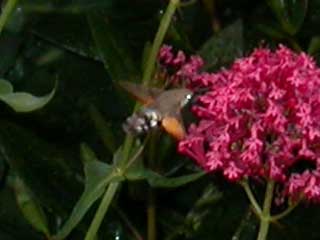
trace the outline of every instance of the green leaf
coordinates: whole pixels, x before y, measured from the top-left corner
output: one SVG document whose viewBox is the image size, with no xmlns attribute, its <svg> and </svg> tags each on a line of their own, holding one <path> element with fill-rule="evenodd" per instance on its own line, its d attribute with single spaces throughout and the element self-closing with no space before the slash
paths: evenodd
<svg viewBox="0 0 320 240">
<path fill-rule="evenodd" d="M 70 210 L 81 190 L 80 185 L 78 167 L 79 164 L 78 155 L 69 149 L 67 150 L 57 149 L 57 145 L 52 146 L 35 134 L 15 124 L 2 120 L 0 123 L 0 158 L 5 160 L 10 167 L 25 183 L 32 192 L 34 196 L 42 205 L 56 214 L 64 217 Z"/>
<path fill-rule="evenodd" d="M 201 177 L 205 175 L 205 173 L 204 172 L 200 172 L 181 176 L 177 177 L 164 177 L 152 171 L 147 171 L 145 177 L 148 182 L 152 187 L 167 188 L 175 188 L 192 182 L 195 181 Z"/>
<path fill-rule="evenodd" d="M 172 21 L 172 23 L 170 25 L 166 34 L 166 39 L 170 39 L 170 43 L 172 43 L 172 45 L 176 46 L 180 49 L 185 49 L 191 51 L 193 51 L 193 48 L 190 41 L 189 37 L 190 37 L 185 30 L 185 29 L 181 21 Z"/>
<path fill-rule="evenodd" d="M 181 186 L 194 181 L 205 175 L 205 172 L 201 171 L 201 172 L 194 173 L 177 177 L 165 177 L 149 169 L 145 168 L 143 162 L 142 158 L 139 158 L 142 150 L 144 146 L 140 146 L 140 149 L 134 150 L 135 154 L 130 161 L 132 163 L 125 172 L 125 177 L 129 180 L 135 181 L 136 180 L 146 180 L 150 186 L 154 187 L 165 188 L 173 188 Z"/>
<path fill-rule="evenodd" d="M 9 21 L 6 24 L 5 28 L 7 32 L 16 33 L 22 32 L 24 28 L 24 26 L 26 22 L 26 15 L 25 13 L 21 8 L 17 7 L 11 14 Z"/>
<path fill-rule="evenodd" d="M 241 20 L 238 20 L 232 24 L 224 29 L 217 35 L 213 36 L 205 42 L 198 52 L 199 55 L 204 59 L 206 63 L 205 68 L 207 70 L 215 70 L 232 62 L 243 54 L 243 24 Z"/>
<path fill-rule="evenodd" d="M 0 95 L 5 94 L 9 94 L 13 92 L 13 87 L 10 82 L 7 81 L 3 79 L 0 79 Z"/>
<path fill-rule="evenodd" d="M 318 35 L 314 36 L 313 36 L 309 44 L 308 51 L 307 51 L 310 55 L 314 55 L 316 53 L 320 50 L 320 36 L 316 36 Z"/>
<path fill-rule="evenodd" d="M 276 0 L 268 0 L 268 3 L 271 8 L 275 14 L 281 24 L 283 28 L 288 34 L 293 35 L 297 33 L 300 29 L 304 21 L 306 15 L 308 3 L 308 0 L 280 0 L 282 1 Z"/>
<path fill-rule="evenodd" d="M 18 240 L 22 239 L 43 240 L 44 236 L 35 231 L 26 220 L 22 214 L 17 203 L 16 198 L 11 186 L 9 186 L 8 180 L 6 185 L 1 187 L 0 196 L 0 210 L 1 208 L 0 215 L 0 240 Z"/>
<path fill-rule="evenodd" d="M 37 201 L 34 198 L 31 192 L 20 178 L 16 176 L 12 176 L 12 183 L 15 193 L 18 205 L 19 206 L 22 213 L 27 221 L 38 231 L 44 234 L 48 237 L 50 235 L 48 226 L 48 222 L 46 217 L 41 207 Z"/>
<path fill-rule="evenodd" d="M 189 231 L 190 231 L 190 227 L 195 231 L 201 226 L 202 222 L 205 218 L 208 215 L 209 211 L 208 207 L 213 205 L 220 201 L 222 199 L 223 193 L 218 190 L 216 186 L 209 184 L 204 189 L 202 194 L 197 200 L 193 206 L 189 211 L 187 215 L 185 220 L 185 224 L 187 225 Z"/>
<path fill-rule="evenodd" d="M 112 6 L 114 2 L 114 0 L 75 0 L 71 1 L 67 0 L 58 1 L 60 2 L 49 0 L 50 1 L 36 0 L 20 0 L 20 4 L 23 8 L 25 11 L 29 11 L 45 13 L 50 12 L 55 12 L 74 13 L 72 14 L 79 13 L 89 11 L 95 9 L 100 9 L 102 8 L 107 9 L 111 9 Z"/>
<path fill-rule="evenodd" d="M 132 78 L 137 75 L 137 68 L 134 63 L 129 54 L 129 48 L 123 40 L 123 36 L 119 36 L 119 29 L 116 29 L 114 25 L 109 21 L 107 17 L 100 16 L 99 14 L 93 13 L 88 15 L 88 21 L 91 28 L 92 34 L 99 52 L 100 57 L 103 61 L 106 68 L 115 82 L 120 80 Z"/>
<path fill-rule="evenodd" d="M 281 40 L 286 39 L 288 37 L 286 33 L 281 29 L 279 29 L 279 26 L 270 24 L 271 23 L 265 24 L 263 24 L 259 23 L 254 25 L 257 30 L 262 32 L 268 36 L 274 39 Z"/>
<path fill-rule="evenodd" d="M 87 212 L 96 200 L 100 198 L 105 191 L 108 184 L 112 181 L 119 181 L 122 179 L 114 175 L 114 171 L 113 167 L 105 163 L 98 161 L 93 151 L 86 145 L 82 144 L 81 147 L 81 155 L 83 159 L 84 164 L 85 180 L 85 188 L 80 198 L 74 207 L 72 212 L 70 216 L 64 225 L 56 235 L 57 239 L 64 239 L 77 225 L 82 219 Z M 114 158 L 116 159 L 121 157 L 121 150 L 119 150 L 115 153 Z"/>
<path fill-rule="evenodd" d="M 146 180 L 152 187 L 165 188 L 175 188 L 186 184 L 194 181 L 205 175 L 205 172 L 200 172 L 181 176 L 177 177 L 165 177 L 153 171 L 143 167 L 142 162 L 143 161 L 137 161 L 137 163 L 132 165 L 127 171 L 125 175 L 128 180 Z"/>
<path fill-rule="evenodd" d="M 7 1 L 6 1 L 1 13 L 0 18 L 0 34 L 1 34 L 3 29 L 7 22 L 10 18 L 12 14 L 13 10 L 14 11 L 18 0 L 9 0 Z"/>
<path fill-rule="evenodd" d="M 18 93 L 14 93 L 2 95 L 0 95 L 0 99 L 11 107 L 17 112 L 28 112 L 36 110 L 43 107 L 46 104 L 50 101 L 54 94 L 54 91 L 49 94 L 43 97 L 38 97 L 31 95 L 32 94 L 22 92 Z"/>
<path fill-rule="evenodd" d="M 61 48 L 71 52 L 79 56 L 93 59 L 99 61 L 101 61 L 98 56 L 97 50 L 94 45 L 94 42 L 91 36 L 90 28 L 88 24 L 85 16 L 81 15 L 54 14 L 47 14 L 45 15 L 36 16 L 38 21 L 32 26 L 32 31 L 36 36 L 49 42 Z"/>
<path fill-rule="evenodd" d="M 12 85 L 7 81 L 3 80 L 1 80 L 0 85 L 0 100 L 1 100 L 7 104 L 17 112 L 28 112 L 36 110 L 41 108 L 44 106 L 51 100 L 55 93 L 57 84 L 51 92 L 51 93 L 41 97 L 37 97 L 25 92 L 18 92 L 14 93 Z"/>
<path fill-rule="evenodd" d="M 256 231 L 257 225 L 256 217 L 253 212 L 251 208 L 248 208 L 248 209 L 244 216 L 242 216 L 242 218 L 237 228 L 232 237 L 232 239 L 254 239 L 257 233 Z"/>
</svg>

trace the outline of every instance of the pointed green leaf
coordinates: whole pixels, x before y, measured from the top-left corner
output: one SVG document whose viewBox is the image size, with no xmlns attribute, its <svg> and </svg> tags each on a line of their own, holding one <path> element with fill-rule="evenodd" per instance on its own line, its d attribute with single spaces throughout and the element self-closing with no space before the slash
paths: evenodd
<svg viewBox="0 0 320 240">
<path fill-rule="evenodd" d="M 20 0 L 20 4 L 26 12 L 27 11 L 32 11 L 44 13 L 50 12 L 54 12 L 73 13 L 73 14 L 88 11 L 95 9 L 100 9 L 102 8 L 107 9 L 111 9 L 111 8 L 113 4 L 114 0 L 98 0 L 94 1 L 90 0 L 75 0 L 71 1 L 67 0 L 59 1 L 58 3 L 55 1 L 31 0 Z"/>
<path fill-rule="evenodd" d="M 316 35 L 314 36 L 313 36 L 309 44 L 308 51 L 307 51 L 310 55 L 314 55 L 315 54 L 319 51 L 320 47 L 320 36 Z"/>
<path fill-rule="evenodd" d="M 146 176 L 146 178 L 151 187 L 170 188 L 176 188 L 194 181 L 205 175 L 205 173 L 204 172 L 200 172 L 181 176 L 177 177 L 164 177 L 152 171 L 147 171 Z"/>
<path fill-rule="evenodd" d="M 141 150 L 143 149 L 141 145 L 140 149 L 135 151 L 134 161 L 125 172 L 125 177 L 129 180 L 146 180 L 152 187 L 167 188 L 173 188 L 181 186 L 194 181 L 201 177 L 205 175 L 205 172 L 201 171 L 201 172 L 194 173 L 177 177 L 166 177 L 159 174 L 149 169 L 145 168 L 143 162 L 141 158 L 139 158 Z"/>
<path fill-rule="evenodd" d="M 14 93 L 2 95 L 0 95 L 0 99 L 11 107 L 17 112 L 28 112 L 33 111 L 42 107 L 50 101 L 50 100 L 53 96 L 53 92 L 43 97 L 36 97 L 28 93 L 24 93 L 23 92 L 19 93 Z"/>
<path fill-rule="evenodd" d="M 188 213 L 185 219 L 186 225 L 190 228 L 191 225 L 193 230 L 196 230 L 201 226 L 202 222 L 208 214 L 209 213 L 208 206 L 211 206 L 221 200 L 222 196 L 222 192 L 219 191 L 215 185 L 209 184 L 204 189 L 202 194 L 197 200 L 193 206 Z"/>
<path fill-rule="evenodd" d="M 10 83 L 9 82 L 5 83 L 4 79 L 0 83 L 0 100 L 6 103 L 7 104 L 17 112 L 28 112 L 36 110 L 41 108 L 45 105 L 52 99 L 54 95 L 56 90 L 56 85 L 54 88 L 50 93 L 46 95 L 41 97 L 37 97 L 31 94 L 23 92 L 12 92 L 12 87 Z"/>
<path fill-rule="evenodd" d="M 35 200 L 30 191 L 24 183 L 19 177 L 12 177 L 12 185 L 13 185 L 17 201 L 18 206 L 19 206 L 21 211 L 25 218 L 37 231 L 41 232 L 47 236 L 50 236 L 49 232 L 48 223 L 47 219 L 41 207 L 37 201 Z"/>
<path fill-rule="evenodd" d="M 260 31 L 270 37 L 276 40 L 280 40 L 285 39 L 287 38 L 287 34 L 277 25 L 268 23 L 268 24 L 257 23 L 256 25 L 255 23 L 255 28 L 259 31 Z"/>
<path fill-rule="evenodd" d="M 13 92 L 13 87 L 10 82 L 7 81 L 3 79 L 0 79 L 0 95 L 3 94 L 8 94 Z"/>
<path fill-rule="evenodd" d="M 283 28 L 288 34 L 293 35 L 297 33 L 301 27 L 304 21 L 306 15 L 308 3 L 308 0 L 280 0 L 282 1 L 276 0 L 268 0 L 268 3 L 278 19 L 281 24 Z"/>
<path fill-rule="evenodd" d="M 167 188 L 173 188 L 181 186 L 194 181 L 205 175 L 205 173 L 203 172 L 199 172 L 191 174 L 181 176 L 177 177 L 165 177 L 151 170 L 144 168 L 141 161 L 138 161 L 136 165 L 135 163 L 130 169 L 129 168 L 125 175 L 126 176 L 128 180 L 143 180 L 145 179 L 152 187 Z"/>
<path fill-rule="evenodd" d="M 0 240 L 18 240 L 22 239 L 43 240 L 45 239 L 43 235 L 35 231 L 26 220 L 22 214 L 17 203 L 15 195 L 13 190 L 8 181 L 5 182 L 8 184 L 3 185 L 0 192 L 0 221 L 1 225 L 0 230 Z"/>
<path fill-rule="evenodd" d="M 2 11 L 0 17 L 0 35 L 2 31 L 7 22 L 10 18 L 12 13 L 15 9 L 17 2 L 17 0 L 8 0 L 10 1 L 6 1 L 4 7 L 3 5 Z"/>
<path fill-rule="evenodd" d="M 256 228 L 257 228 L 256 224 L 257 225 L 256 217 L 253 212 L 251 208 L 248 208 L 248 209 L 245 214 L 246 215 L 243 215 L 239 224 L 237 228 L 232 237 L 232 239 L 254 239 L 257 233 Z"/>
<path fill-rule="evenodd" d="M 93 162 L 98 162 L 98 160 L 95 154 L 91 148 L 87 145 L 83 143 L 83 144 L 80 145 L 80 150 L 81 158 L 84 164 L 87 164 Z M 90 173 L 85 171 L 85 176 L 88 176 L 87 173 L 89 174 Z M 85 169 L 86 171 L 86 168 Z"/>
<path fill-rule="evenodd" d="M 32 32 L 40 38 L 50 42 L 54 45 L 58 46 L 59 49 L 64 49 L 73 53 L 80 56 L 93 59 L 97 61 L 101 61 L 98 56 L 97 49 L 95 48 L 93 38 L 92 40 L 90 29 L 86 17 L 82 15 L 54 14 L 48 15 L 37 15 L 38 21 L 32 27 Z"/>
<path fill-rule="evenodd" d="M 129 53 L 130 53 L 129 48 L 123 40 L 123 36 L 119 36 L 120 32 L 107 18 L 94 13 L 88 15 L 88 20 L 94 40 L 100 56 L 104 63 L 105 67 L 108 71 L 114 81 L 129 79 L 137 75 L 137 69 Z"/>
<path fill-rule="evenodd" d="M 74 207 L 72 212 L 70 216 L 64 225 L 61 229 L 56 235 L 57 239 L 64 239 L 77 225 L 82 219 L 87 212 L 96 200 L 101 197 L 105 190 L 108 184 L 112 181 L 120 181 L 121 179 L 114 175 L 114 171 L 113 167 L 105 163 L 98 161 L 93 151 L 87 146 L 83 144 L 81 147 L 81 155 L 83 159 L 84 164 L 85 180 L 85 188 L 80 198 Z M 115 159 L 121 157 L 121 150 L 118 150 L 114 156 Z"/>
<path fill-rule="evenodd" d="M 241 20 L 238 20 L 232 24 L 224 29 L 218 34 L 213 36 L 207 40 L 198 52 L 199 55 L 205 60 L 206 66 L 205 65 L 206 70 L 215 70 L 232 62 L 243 54 L 243 24 Z"/>
<path fill-rule="evenodd" d="M 18 176 L 22 178 L 29 189 L 34 193 L 34 197 L 46 207 L 61 216 L 65 216 L 72 206 L 74 201 L 81 191 L 80 179 L 76 177 L 78 174 L 75 167 L 79 165 L 78 158 L 73 152 L 57 149 L 57 145 L 51 145 L 37 135 L 22 127 L 7 121 L 2 120 L 0 123 L 0 159 L 5 160 L 10 167 Z M 60 203 L 64 200 L 63 204 Z"/>
</svg>

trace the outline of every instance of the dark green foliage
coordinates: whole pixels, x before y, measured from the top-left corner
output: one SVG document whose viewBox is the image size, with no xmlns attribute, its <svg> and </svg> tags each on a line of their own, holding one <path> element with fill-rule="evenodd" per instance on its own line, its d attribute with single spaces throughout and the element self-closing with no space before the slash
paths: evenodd
<svg viewBox="0 0 320 240">
<path fill-rule="evenodd" d="M 0 101 L 0 240 L 40 239 L 66 236 L 70 239 L 83 239 L 99 205 L 99 199 L 110 182 L 122 182 L 121 187 L 117 190 L 100 229 L 97 239 L 139 239 L 139 234 L 146 240 L 146 210 L 152 200 L 147 193 L 153 192 L 155 196 L 157 233 L 158 239 L 173 240 L 183 239 L 214 240 L 234 239 L 247 240 L 255 239 L 258 223 L 255 215 L 250 210 L 245 194 L 239 186 L 227 183 L 218 176 L 204 176 L 191 160 L 183 158 L 176 153 L 176 144 L 161 133 L 151 136 L 147 143 L 140 139 L 134 139 L 125 172 L 115 172 L 125 158 L 124 135 L 121 126 L 126 117 L 131 114 L 134 101 L 128 98 L 116 83 L 123 80 L 140 82 L 150 48 L 168 1 L 156 0 L 20 0 L 0 35 L 0 79 L 4 79 L 14 86 L 15 92 L 28 92 L 35 96 L 43 96 L 51 91 L 58 82 L 54 97 L 45 107 L 30 113 L 17 113 Z M 273 47 L 281 43 L 298 51 L 308 51 L 319 63 L 320 49 L 320 0 L 215 1 L 201 0 L 180 8 L 175 14 L 163 42 L 191 54 L 199 54 L 207 61 L 204 69 L 214 71 L 230 66 L 234 59 L 248 54 L 254 47 L 265 46 Z M 285 219 L 272 225 L 269 239 L 320 240 L 319 218 L 320 214 L 319 207 L 302 205 Z"/>
</svg>

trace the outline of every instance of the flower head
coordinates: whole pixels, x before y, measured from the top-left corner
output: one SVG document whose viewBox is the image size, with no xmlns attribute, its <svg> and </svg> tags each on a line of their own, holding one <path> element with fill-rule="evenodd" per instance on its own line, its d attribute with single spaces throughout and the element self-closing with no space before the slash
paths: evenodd
<svg viewBox="0 0 320 240">
<path fill-rule="evenodd" d="M 202 60 L 191 58 L 179 67 L 173 78 L 183 79 L 191 89 L 205 88 L 209 90 L 199 97 L 192 109 L 199 122 L 190 126 L 187 136 L 178 145 L 179 152 L 192 158 L 204 169 L 209 172 L 221 171 L 228 180 L 238 181 L 244 178 L 259 178 L 272 179 L 282 185 L 286 195 L 298 197 L 302 194 L 311 201 L 320 201 L 320 70 L 311 57 L 303 53 L 297 54 L 282 45 L 275 52 L 264 48 L 256 49 L 250 56 L 236 60 L 230 69 L 225 69 L 215 73 L 198 72 L 202 64 Z M 308 162 L 309 167 L 295 172 L 294 170 L 301 162 Z M 194 66 L 189 68 L 188 64 Z"/>
<path fill-rule="evenodd" d="M 188 58 L 185 55 L 182 51 L 178 51 L 176 54 L 172 52 L 172 46 L 164 45 L 159 52 L 158 59 L 160 64 L 166 69 L 171 69 L 174 73 L 169 80 L 171 84 L 175 85 L 179 83 L 190 85 L 190 81 L 192 77 L 197 75 L 200 69 L 204 63 L 201 57 L 195 55 Z"/>
</svg>

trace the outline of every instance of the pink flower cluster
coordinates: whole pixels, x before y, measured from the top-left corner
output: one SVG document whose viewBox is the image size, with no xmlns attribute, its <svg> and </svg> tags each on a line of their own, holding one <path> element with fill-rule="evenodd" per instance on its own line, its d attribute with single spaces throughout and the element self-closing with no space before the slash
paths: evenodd
<svg viewBox="0 0 320 240">
<path fill-rule="evenodd" d="M 160 50 L 158 57 L 159 63 L 166 69 L 170 69 L 175 73 L 170 76 L 169 82 L 174 85 L 182 84 L 183 85 L 190 85 L 190 80 L 192 80 L 194 76 L 198 75 L 199 70 L 200 70 L 204 63 L 201 57 L 194 55 L 188 58 L 186 56 L 183 51 L 178 51 L 176 55 L 172 51 L 172 46 L 164 45 Z"/>
<path fill-rule="evenodd" d="M 230 181 L 238 181 L 244 178 L 258 178 L 273 179 L 283 187 L 283 196 L 297 198 L 303 196 L 310 201 L 320 201 L 320 70 L 311 57 L 303 53 L 298 54 L 281 45 L 275 52 L 265 48 L 256 49 L 250 56 L 236 60 L 230 69 L 225 69 L 215 73 L 198 72 L 203 63 L 199 57 L 192 57 L 187 61 L 182 51 L 174 55 L 166 45 L 161 51 L 159 56 L 160 62 L 169 66 L 177 62 L 179 66 L 172 78 L 186 81 L 190 89 L 207 88 L 207 92 L 200 96 L 192 109 L 199 121 L 189 127 L 187 136 L 179 144 L 178 148 L 180 152 L 194 159 L 206 172 L 219 171 Z"/>
</svg>

